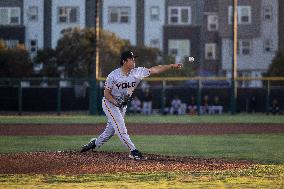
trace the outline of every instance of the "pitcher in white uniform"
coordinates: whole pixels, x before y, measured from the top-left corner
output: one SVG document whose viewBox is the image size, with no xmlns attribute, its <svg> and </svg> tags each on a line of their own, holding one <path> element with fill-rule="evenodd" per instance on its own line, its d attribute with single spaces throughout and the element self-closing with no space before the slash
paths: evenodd
<svg viewBox="0 0 284 189">
<path fill-rule="evenodd" d="M 135 68 L 135 58 L 138 58 L 130 51 L 126 51 L 121 54 L 120 61 L 120 67 L 111 72 L 108 76 L 105 83 L 104 96 L 102 100 L 102 106 L 105 113 L 107 117 L 107 124 L 105 129 L 103 133 L 97 138 L 92 138 L 89 143 L 82 147 L 81 152 L 85 152 L 100 147 L 116 134 L 124 145 L 130 152 L 129 157 L 136 160 L 143 159 L 142 153 L 136 148 L 134 144 L 131 140 L 128 134 L 124 119 L 125 114 L 127 106 L 121 107 L 120 102 L 119 104 L 119 99 L 123 98 L 126 96 L 131 96 L 133 92 L 140 82 L 143 79 L 153 74 L 161 73 L 171 69 L 180 69 L 184 66 L 181 63 L 155 66 L 150 68 L 140 67 Z"/>
</svg>

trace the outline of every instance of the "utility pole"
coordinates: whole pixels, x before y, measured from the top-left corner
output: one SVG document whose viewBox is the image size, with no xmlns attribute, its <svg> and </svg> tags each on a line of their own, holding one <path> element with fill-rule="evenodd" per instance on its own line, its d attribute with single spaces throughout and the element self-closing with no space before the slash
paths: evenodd
<svg viewBox="0 0 284 189">
<path fill-rule="evenodd" d="M 97 80 L 99 71 L 98 68 L 100 67 L 98 66 L 99 60 L 99 52 L 98 43 L 97 43 L 99 39 L 99 6 L 100 0 L 94 0 L 95 2 L 95 14 L 94 31 L 95 29 L 94 43 L 95 53 L 94 51 L 93 59 L 94 63 L 92 67 L 93 68 L 93 72 L 92 77 L 90 80 L 90 90 L 89 107 L 89 111 L 90 115 L 94 115 L 98 114 L 98 92 L 99 92 Z"/>
<path fill-rule="evenodd" d="M 232 0 L 233 8 L 232 7 L 233 17 L 233 21 L 232 28 L 233 36 L 232 34 L 233 44 L 232 48 L 233 50 L 232 62 L 231 81 L 231 105 L 230 110 L 231 108 L 231 114 L 235 114 L 236 112 L 237 91 L 237 86 L 236 82 L 237 76 L 237 55 L 238 33 L 238 0 Z"/>
</svg>

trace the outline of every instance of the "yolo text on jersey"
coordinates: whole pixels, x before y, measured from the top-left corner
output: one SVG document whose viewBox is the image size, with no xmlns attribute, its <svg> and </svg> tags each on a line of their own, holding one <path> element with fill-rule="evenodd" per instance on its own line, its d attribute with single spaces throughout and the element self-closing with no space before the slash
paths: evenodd
<svg viewBox="0 0 284 189">
<path fill-rule="evenodd" d="M 120 83 L 116 84 L 116 85 L 119 90 L 120 86 L 122 89 L 127 88 L 135 87 L 136 83 L 137 82 L 127 82 L 125 83 Z"/>
</svg>

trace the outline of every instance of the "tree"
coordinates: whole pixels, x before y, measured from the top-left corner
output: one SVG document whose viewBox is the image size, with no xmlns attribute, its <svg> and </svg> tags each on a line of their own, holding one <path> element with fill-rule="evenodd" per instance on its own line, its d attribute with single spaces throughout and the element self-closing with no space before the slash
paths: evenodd
<svg viewBox="0 0 284 189">
<path fill-rule="evenodd" d="M 44 70 L 41 74 L 46 74 L 59 73 L 54 69 L 59 66 L 63 66 L 67 77 L 87 77 L 94 76 L 95 64 L 94 56 L 95 50 L 95 33 L 94 28 L 88 28 L 82 29 L 75 28 L 71 29 L 66 29 L 63 37 L 59 40 L 55 51 L 55 55 L 49 51 L 41 53 L 37 54 L 43 58 L 37 57 L 37 62 L 43 62 L 44 66 Z M 99 51 L 99 62 L 98 69 L 100 77 L 106 77 L 111 71 L 120 66 L 119 61 L 121 52 L 125 50 L 132 50 L 134 53 L 139 55 L 137 62 L 137 66 L 151 67 L 160 64 L 165 64 L 174 63 L 174 58 L 167 55 L 162 56 L 160 51 L 158 49 L 141 46 L 131 46 L 129 41 L 121 39 L 115 34 L 101 29 L 98 42 L 97 43 Z M 193 70 L 190 65 L 185 64 L 185 69 L 178 73 L 174 72 L 165 73 L 164 76 L 188 76 Z M 49 68 L 50 72 L 45 70 Z M 56 58 L 56 63 L 53 62 Z"/>
<path fill-rule="evenodd" d="M 58 66 L 62 65 L 65 67 L 65 71 L 68 77 L 88 77 L 94 75 L 94 59 L 93 59 L 95 51 L 94 41 L 95 39 L 95 32 L 94 28 L 89 28 L 81 29 L 75 28 L 70 30 L 66 30 L 65 34 L 58 42 L 56 49 L 57 59 Z M 99 52 L 99 61 L 100 63 L 99 68 L 100 72 L 99 76 L 103 76 L 108 72 L 117 65 L 120 53 L 123 47 L 130 43 L 120 39 L 113 33 L 102 30 L 100 32 L 100 38 L 98 42 Z"/>
<path fill-rule="evenodd" d="M 106 77 L 112 70 L 120 65 L 119 62 L 121 51 L 123 51 L 130 48 L 130 41 L 120 39 L 116 34 L 107 31 L 101 30 L 100 32 L 100 36 L 98 45 L 99 49 L 99 67 L 100 73 L 99 71 L 99 76 L 104 77 Z"/>
<path fill-rule="evenodd" d="M 284 55 L 280 53 L 278 53 L 273 60 L 268 69 L 268 71 L 262 76 L 269 77 L 284 77 Z M 279 85 L 284 86 L 284 81 L 272 81 L 271 84 L 274 85 Z"/>
<path fill-rule="evenodd" d="M 33 71 L 33 66 L 29 56 L 29 54 L 21 45 L 20 48 L 10 49 L 5 48 L 1 47 L 0 50 L 0 77 L 28 77 L 32 75 Z"/>
<path fill-rule="evenodd" d="M 35 59 L 35 62 L 39 64 L 42 64 L 43 68 L 42 69 L 38 75 L 40 76 L 51 77 L 57 77 L 59 76 L 58 67 L 57 69 L 56 55 L 56 51 L 50 48 L 46 48 L 48 49 L 39 50 Z"/>
</svg>

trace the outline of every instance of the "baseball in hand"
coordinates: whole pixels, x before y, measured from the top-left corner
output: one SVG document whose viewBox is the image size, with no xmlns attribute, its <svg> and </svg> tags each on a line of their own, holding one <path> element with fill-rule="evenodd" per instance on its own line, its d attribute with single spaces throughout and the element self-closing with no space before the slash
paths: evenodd
<svg viewBox="0 0 284 189">
<path fill-rule="evenodd" d="M 194 57 L 188 57 L 188 61 L 190 62 L 194 62 Z"/>
</svg>

